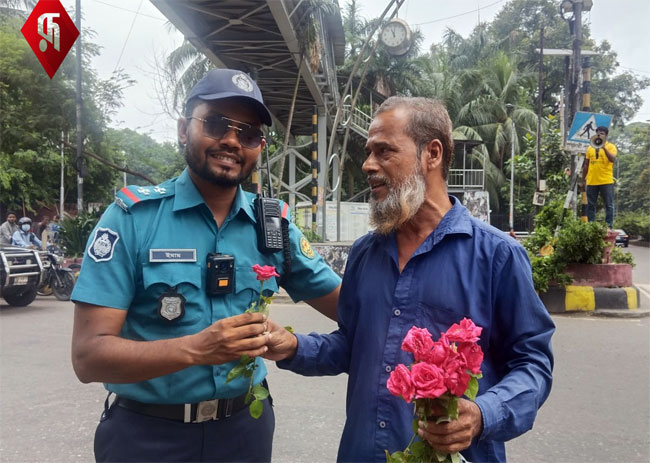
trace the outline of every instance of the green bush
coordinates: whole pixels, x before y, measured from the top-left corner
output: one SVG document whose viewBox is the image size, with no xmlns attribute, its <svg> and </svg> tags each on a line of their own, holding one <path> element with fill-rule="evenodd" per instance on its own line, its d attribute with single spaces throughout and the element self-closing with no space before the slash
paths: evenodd
<svg viewBox="0 0 650 463">
<path fill-rule="evenodd" d="M 85 212 L 73 217 L 66 217 L 62 220 L 61 227 L 59 234 L 59 240 L 67 256 L 72 257 L 79 257 L 83 255 L 87 241 L 91 233 L 100 218 L 93 213 L 85 213 Z"/>
<path fill-rule="evenodd" d="M 540 292 L 547 291 L 551 282 L 563 286 L 570 284 L 573 278 L 564 272 L 568 263 L 588 263 L 592 264 L 601 263 L 604 249 L 606 245 L 604 239 L 606 231 L 604 224 L 596 222 L 584 223 L 571 216 L 565 218 L 563 226 L 559 231 L 556 238 L 547 226 L 538 226 L 533 234 L 522 243 L 528 252 L 531 262 L 534 286 Z M 552 211 L 557 209 L 556 205 L 550 205 L 551 212 L 542 210 L 541 217 L 550 219 L 544 223 L 552 225 L 554 221 Z M 541 255 L 548 253 L 550 249 L 550 255 Z"/>
<path fill-rule="evenodd" d="M 549 203 L 541 209 L 539 213 L 535 217 L 534 221 L 535 227 L 535 231 L 537 231 L 537 227 L 544 227 L 552 231 L 556 229 L 562 216 L 563 210 L 563 201 L 559 200 L 556 200 Z"/>
<path fill-rule="evenodd" d="M 635 266 L 634 258 L 632 254 L 624 251 L 617 247 L 612 250 L 610 257 L 610 262 L 617 264 L 629 264 Z"/>
<path fill-rule="evenodd" d="M 615 228 L 623 229 L 631 237 L 640 237 L 645 240 L 650 241 L 650 214 L 638 212 L 628 212 L 623 214 L 618 215 L 615 220 Z"/>
</svg>

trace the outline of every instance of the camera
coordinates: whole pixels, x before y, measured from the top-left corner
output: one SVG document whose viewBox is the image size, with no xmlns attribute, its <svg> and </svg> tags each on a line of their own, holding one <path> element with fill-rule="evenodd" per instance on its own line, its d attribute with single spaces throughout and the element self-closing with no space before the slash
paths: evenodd
<svg viewBox="0 0 650 463">
<path fill-rule="evenodd" d="M 206 292 L 208 296 L 213 296 L 231 293 L 233 291 L 235 280 L 234 264 L 235 260 L 233 256 L 219 253 L 209 253 L 206 259 L 207 263 L 206 282 Z"/>
</svg>

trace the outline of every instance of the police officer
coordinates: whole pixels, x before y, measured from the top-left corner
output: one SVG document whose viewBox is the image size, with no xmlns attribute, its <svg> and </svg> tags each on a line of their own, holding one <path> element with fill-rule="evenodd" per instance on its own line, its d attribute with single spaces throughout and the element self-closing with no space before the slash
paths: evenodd
<svg viewBox="0 0 650 463">
<path fill-rule="evenodd" d="M 72 297 L 75 304 L 72 356 L 74 370 L 82 382 L 104 382 L 109 395 L 95 435 L 95 456 L 98 461 L 270 461 L 274 421 L 271 399 L 265 400 L 261 418 L 252 419 L 244 399 L 250 381 L 243 376 L 226 383 L 226 375 L 243 354 L 256 358 L 266 352 L 269 336 L 263 314 L 243 312 L 258 296 L 261 287 L 252 268 L 253 264 L 274 265 L 281 274 L 284 267 L 284 252 L 262 254 L 257 247 L 256 217 L 252 194 L 244 192 L 239 184 L 250 175 L 265 144 L 260 127 L 273 123 L 256 84 L 246 74 L 232 69 L 211 70 L 189 93 L 184 117 L 178 120 L 178 138 L 185 147 L 187 167 L 180 176 L 153 187 L 124 187 L 109 206 L 89 239 L 81 272 Z M 312 248 L 293 223 L 289 228 L 290 275 L 282 275 L 282 285 L 295 301 L 302 300 L 334 319 L 341 280 Z M 230 293 L 213 295 L 206 291 L 207 281 L 212 278 L 205 261 L 213 252 L 232 257 L 232 271 L 219 276 Z M 254 385 L 265 381 L 266 371 L 261 357 L 255 360 Z M 273 278 L 265 283 L 265 290 L 279 291 Z M 110 405 L 111 392 L 117 396 Z"/>
</svg>

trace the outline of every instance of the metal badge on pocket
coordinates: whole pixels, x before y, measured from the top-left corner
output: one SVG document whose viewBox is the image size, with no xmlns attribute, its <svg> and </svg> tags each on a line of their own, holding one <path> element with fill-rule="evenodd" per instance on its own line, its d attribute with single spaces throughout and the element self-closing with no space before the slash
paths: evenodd
<svg viewBox="0 0 650 463">
<path fill-rule="evenodd" d="M 158 314 L 164 319 L 171 322 L 179 319 L 183 317 L 185 313 L 185 304 L 186 300 L 184 296 L 176 291 L 176 286 L 161 294 L 158 300 Z"/>
</svg>

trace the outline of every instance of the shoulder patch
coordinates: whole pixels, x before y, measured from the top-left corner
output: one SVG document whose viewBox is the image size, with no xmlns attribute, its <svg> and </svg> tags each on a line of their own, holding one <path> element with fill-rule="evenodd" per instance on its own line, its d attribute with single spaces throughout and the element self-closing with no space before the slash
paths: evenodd
<svg viewBox="0 0 650 463">
<path fill-rule="evenodd" d="M 96 229 L 94 238 L 88 249 L 88 255 L 96 262 L 108 261 L 112 259 L 116 243 L 119 241 L 120 237 L 118 233 L 108 228 L 100 227 Z"/>
<path fill-rule="evenodd" d="M 142 201 L 146 200 L 159 199 L 165 197 L 172 196 L 174 192 L 173 184 L 168 181 L 152 187 L 132 185 L 124 187 L 118 191 L 115 197 L 115 203 L 126 212 L 129 212 L 132 206 Z"/>
<path fill-rule="evenodd" d="M 306 236 L 301 236 L 300 241 L 300 249 L 303 255 L 308 258 L 311 259 L 315 258 L 315 254 L 309 242 L 305 237 Z"/>
</svg>

